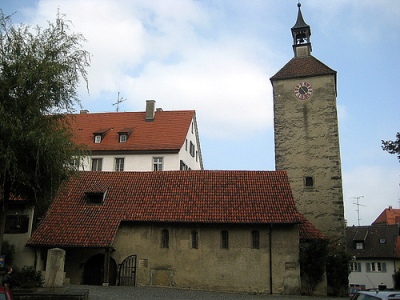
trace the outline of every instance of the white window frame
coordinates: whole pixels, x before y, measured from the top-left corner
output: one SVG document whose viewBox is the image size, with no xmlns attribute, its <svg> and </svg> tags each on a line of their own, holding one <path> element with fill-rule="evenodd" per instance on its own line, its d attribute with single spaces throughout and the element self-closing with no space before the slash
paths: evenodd
<svg viewBox="0 0 400 300">
<path fill-rule="evenodd" d="M 126 143 L 128 138 L 128 135 L 126 134 L 120 134 L 119 137 L 119 142 L 122 143 Z"/>
<path fill-rule="evenodd" d="M 382 272 L 382 266 L 381 262 L 371 262 L 371 272 Z"/>
<path fill-rule="evenodd" d="M 359 262 L 350 262 L 350 264 L 349 268 L 351 272 L 361 272 L 361 263 Z"/>
<path fill-rule="evenodd" d="M 115 165 L 114 163 L 115 168 L 114 168 L 116 172 L 123 172 L 124 170 L 124 158 L 120 157 L 116 157 L 118 158 L 115 158 Z"/>
<path fill-rule="evenodd" d="M 355 248 L 358 250 L 363 250 L 364 248 L 364 242 L 356 242 Z"/>
<path fill-rule="evenodd" d="M 153 157 L 153 171 L 163 171 L 163 157 Z"/>
<path fill-rule="evenodd" d="M 100 135 L 95 135 L 94 139 L 94 143 L 101 143 L 102 139 L 102 136 Z"/>
<path fill-rule="evenodd" d="M 102 165 L 103 159 L 101 158 L 92 158 L 91 170 L 94 171 L 102 171 Z M 93 168 L 93 164 L 96 160 L 97 164 L 96 162 L 96 168 Z M 97 162 L 100 162 L 100 169 L 99 167 L 99 163 Z"/>
</svg>

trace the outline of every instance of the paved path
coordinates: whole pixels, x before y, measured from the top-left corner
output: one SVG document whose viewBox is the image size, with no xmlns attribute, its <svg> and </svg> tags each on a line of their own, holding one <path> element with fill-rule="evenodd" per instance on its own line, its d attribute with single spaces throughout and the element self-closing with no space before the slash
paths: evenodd
<svg viewBox="0 0 400 300">
<path fill-rule="evenodd" d="M 171 299 L 189 300 L 193 299 L 210 300 L 280 300 L 287 300 L 291 299 L 296 300 L 343 300 L 349 298 L 312 297 L 302 296 L 290 296 L 268 295 L 262 295 L 258 294 L 256 295 L 236 293 L 211 292 L 205 291 L 198 291 L 182 289 L 150 287 L 118 287 L 114 286 L 110 287 L 92 286 L 73 286 L 76 288 L 89 289 L 89 300 L 120 300 L 137 299 L 144 300 Z"/>
</svg>

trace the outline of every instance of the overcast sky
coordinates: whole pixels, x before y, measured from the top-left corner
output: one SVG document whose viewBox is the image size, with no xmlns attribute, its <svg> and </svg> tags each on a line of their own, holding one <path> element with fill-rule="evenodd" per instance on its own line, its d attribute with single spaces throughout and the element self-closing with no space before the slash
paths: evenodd
<svg viewBox="0 0 400 300">
<path fill-rule="evenodd" d="M 271 77 L 293 57 L 291 30 L 297 19 L 297 0 L 284 1 L 262 0 L 72 0 L 2 0 L 0 7 L 6 15 L 14 13 L 13 22 L 45 26 L 47 20 L 54 21 L 58 10 L 73 22 L 72 31 L 82 33 L 88 41 L 83 47 L 91 53 L 91 67 L 88 69 L 90 94 L 82 87 L 80 94 L 83 108 L 93 112 L 115 112 L 119 92 L 123 101 L 119 107 L 119 111 L 144 111 L 146 99 L 156 100 L 156 106 L 168 110 L 196 110 L 202 152 L 205 169 L 220 170 L 274 170 L 273 115 Z M 313 55 L 338 72 L 338 106 L 345 209 L 345 217 L 350 225 L 368 225 L 388 206 L 400 208 L 400 165 L 395 155 L 391 155 L 381 149 L 381 140 L 393 140 L 400 129 L 399 107 L 400 67 L 400 2 L 391 0 L 303 0 L 301 9 L 306 23 L 311 26 Z M 357 212 L 356 197 L 359 197 L 359 217 Z"/>
</svg>

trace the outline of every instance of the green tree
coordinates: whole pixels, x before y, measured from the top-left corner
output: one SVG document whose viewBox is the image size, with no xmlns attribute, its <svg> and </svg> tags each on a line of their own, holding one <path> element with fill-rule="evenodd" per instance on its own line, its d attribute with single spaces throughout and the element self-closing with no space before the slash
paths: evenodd
<svg viewBox="0 0 400 300">
<path fill-rule="evenodd" d="M 1 208 L 0 221 L 0 245 L 2 245 L 6 217 L 10 196 L 31 199 L 39 208 L 50 199 L 62 180 L 68 177 L 74 170 L 68 167 L 73 158 L 80 158 L 82 154 L 80 147 L 72 142 L 72 133 L 66 121 L 65 114 L 74 112 L 74 105 L 80 105 L 77 90 L 81 79 L 88 85 L 86 69 L 90 62 L 90 54 L 81 47 L 85 39 L 81 34 L 72 33 L 66 20 L 58 13 L 54 23 L 49 22 L 46 28 L 12 24 L 11 16 L 5 16 L 0 9 L 0 174 Z"/>
<path fill-rule="evenodd" d="M 308 293 L 310 295 L 312 295 L 315 288 L 323 279 L 326 271 L 326 265 L 328 254 L 328 240 L 324 239 L 312 239 L 314 240 L 302 241 L 300 244 L 300 251 L 299 256 L 301 277 L 307 285 Z"/>
<path fill-rule="evenodd" d="M 382 139 L 382 148 L 383 150 L 388 152 L 391 154 L 397 154 L 397 156 L 400 162 L 400 132 L 397 132 L 396 136 L 396 140 L 394 141 L 388 140 L 390 141 L 383 141 Z"/>
</svg>

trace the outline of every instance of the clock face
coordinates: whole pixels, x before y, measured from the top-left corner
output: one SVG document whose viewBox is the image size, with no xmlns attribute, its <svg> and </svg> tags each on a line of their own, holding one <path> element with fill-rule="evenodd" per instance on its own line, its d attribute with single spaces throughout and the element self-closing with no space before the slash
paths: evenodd
<svg viewBox="0 0 400 300">
<path fill-rule="evenodd" d="M 294 89 L 294 93 L 297 98 L 302 100 L 306 100 L 307 99 L 312 95 L 313 89 L 310 83 L 302 82 L 296 85 Z"/>
</svg>

